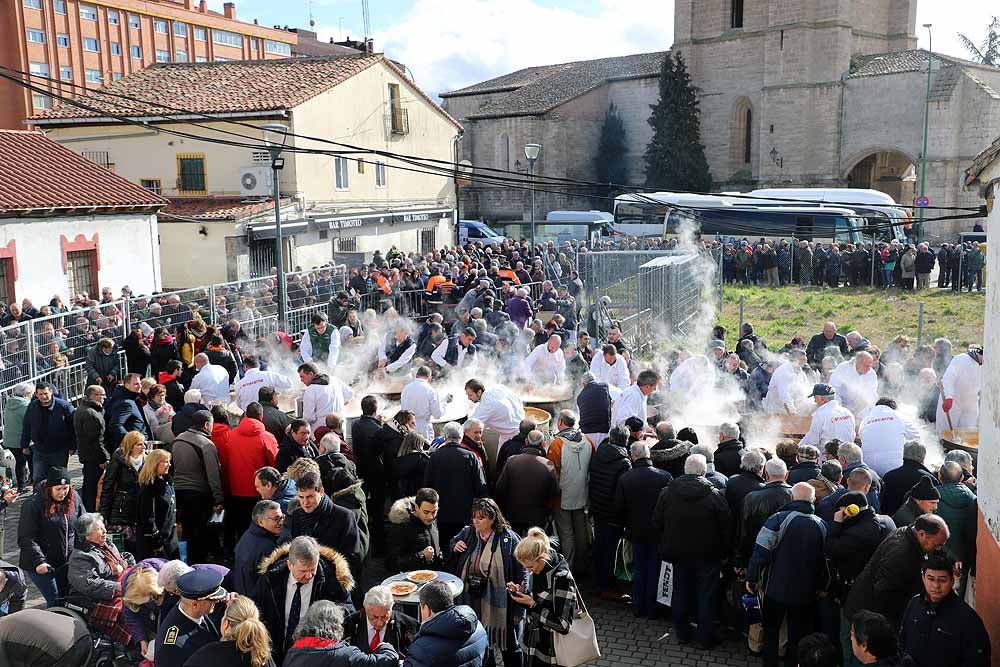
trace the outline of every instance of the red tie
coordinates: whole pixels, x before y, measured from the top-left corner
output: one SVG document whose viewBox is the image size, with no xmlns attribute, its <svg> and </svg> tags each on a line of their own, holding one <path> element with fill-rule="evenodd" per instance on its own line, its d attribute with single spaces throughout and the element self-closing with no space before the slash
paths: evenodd
<svg viewBox="0 0 1000 667">
<path fill-rule="evenodd" d="M 370 653 L 374 653 L 381 642 L 380 639 L 380 631 L 376 630 L 371 640 L 369 648 L 370 648 Z"/>
</svg>

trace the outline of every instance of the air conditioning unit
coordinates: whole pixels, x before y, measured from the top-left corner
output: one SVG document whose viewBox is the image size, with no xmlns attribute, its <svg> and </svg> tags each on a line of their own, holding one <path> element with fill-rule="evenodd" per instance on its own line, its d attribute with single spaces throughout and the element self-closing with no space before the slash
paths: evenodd
<svg viewBox="0 0 1000 667">
<path fill-rule="evenodd" d="M 244 197 L 266 197 L 272 195 L 272 176 L 270 168 L 266 166 L 254 166 L 250 167 L 243 167 L 240 171 L 240 194 Z"/>
</svg>

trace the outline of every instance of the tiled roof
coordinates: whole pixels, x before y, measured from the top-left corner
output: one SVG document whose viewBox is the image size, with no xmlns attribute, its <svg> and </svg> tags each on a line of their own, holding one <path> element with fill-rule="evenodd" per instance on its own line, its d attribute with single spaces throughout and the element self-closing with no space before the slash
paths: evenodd
<svg viewBox="0 0 1000 667">
<path fill-rule="evenodd" d="M 927 67 L 928 51 L 920 49 L 887 53 L 857 56 L 852 59 L 851 68 L 848 74 L 849 78 L 855 78 L 896 74 L 911 72 L 926 71 Z M 986 71 L 999 72 L 997 68 L 939 53 L 933 53 L 933 57 L 938 63 L 940 67 L 958 66 L 964 68 L 980 69 Z"/>
<path fill-rule="evenodd" d="M 161 207 L 167 200 L 137 185 L 46 137 L 41 132 L 0 129 L 0 217 L 12 217 L 31 214 L 41 209 L 105 209 L 135 207 Z"/>
<path fill-rule="evenodd" d="M 248 202 L 244 197 L 178 197 L 169 199 L 169 203 L 159 214 L 169 222 L 171 218 L 181 219 L 188 218 L 207 221 L 220 220 L 240 220 L 266 211 L 273 210 L 274 205 L 272 199 Z M 290 204 L 292 200 L 288 199 L 281 199 L 282 206 Z"/>
<path fill-rule="evenodd" d="M 482 94 L 501 93 L 476 112 L 469 115 L 471 119 L 542 114 L 580 95 L 611 81 L 658 76 L 666 51 L 529 68 L 452 92 L 442 94 L 443 98 Z"/>
<path fill-rule="evenodd" d="M 990 164 L 1000 156 L 1000 138 L 997 138 L 991 145 L 974 158 L 972 163 L 965 173 L 964 185 L 968 187 L 972 185 L 979 177 L 986 168 Z"/>
</svg>

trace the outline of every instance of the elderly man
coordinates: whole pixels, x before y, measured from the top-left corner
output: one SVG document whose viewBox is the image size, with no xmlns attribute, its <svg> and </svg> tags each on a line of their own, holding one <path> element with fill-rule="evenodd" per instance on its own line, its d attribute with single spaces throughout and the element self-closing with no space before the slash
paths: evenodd
<svg viewBox="0 0 1000 667">
<path fill-rule="evenodd" d="M 882 513 L 892 516 L 902 506 L 909 491 L 924 477 L 929 478 L 933 484 L 937 484 L 937 479 L 934 475 L 924 464 L 926 453 L 926 448 L 919 440 L 912 440 L 905 443 L 902 450 L 902 465 L 887 472 L 883 476 L 883 485 L 880 501 Z"/>
<path fill-rule="evenodd" d="M 979 398 L 982 374 L 983 350 L 982 346 L 970 346 L 967 352 L 953 357 L 941 377 L 942 390 L 939 398 L 935 423 L 939 434 L 952 428 L 974 428 L 978 427 L 979 407 Z"/>
<path fill-rule="evenodd" d="M 280 505 L 272 500 L 259 500 L 254 507 L 251 516 L 252 523 L 240 538 L 235 547 L 234 565 L 231 571 L 233 590 L 241 595 L 250 595 L 255 587 L 258 576 L 258 568 L 262 559 L 273 551 L 278 544 L 284 518 L 284 514 Z"/>
<path fill-rule="evenodd" d="M 490 648 L 487 634 L 472 608 L 464 605 L 455 606 L 453 593 L 448 584 L 441 581 L 434 581 L 422 587 L 419 594 L 420 629 L 410 646 L 410 653 L 402 667 L 422 667 L 426 665 L 462 665 L 472 667 L 481 667 Z"/>
<path fill-rule="evenodd" d="M 444 443 L 432 453 L 425 470 L 424 486 L 437 491 L 441 497 L 441 506 L 443 510 L 438 519 L 440 543 L 447 544 L 468 522 L 470 509 L 473 500 L 487 496 L 486 476 L 477 455 L 462 446 L 463 431 L 461 426 L 454 422 L 449 422 L 443 429 Z"/>
<path fill-rule="evenodd" d="M 518 434 L 520 424 L 525 416 L 523 401 L 511 390 L 502 384 L 496 384 L 487 390 L 480 380 L 473 378 L 465 383 L 464 387 L 468 401 L 477 404 L 468 417 L 480 420 L 485 427 L 497 433 L 499 437 L 498 442 L 505 442 Z"/>
<path fill-rule="evenodd" d="M 389 643 L 385 642 L 369 648 L 370 654 L 349 642 L 350 638 L 346 631 L 345 611 L 343 607 L 327 600 L 320 600 L 302 611 L 304 618 L 283 663 L 283 667 L 310 667 L 352 665 L 363 665 L 367 667 L 399 667 L 400 657 Z"/>
<path fill-rule="evenodd" d="M 779 366 L 771 376 L 763 403 L 765 411 L 769 414 L 798 414 L 800 410 L 800 405 L 807 397 L 807 381 L 803 368 L 806 362 L 806 356 L 805 352 L 794 347 L 788 354 L 788 360 Z"/>
<path fill-rule="evenodd" d="M 596 381 L 604 383 L 611 387 L 615 387 L 619 392 L 628 389 L 630 382 L 630 376 L 627 361 L 619 355 L 615 346 L 611 344 L 605 344 L 602 349 L 601 354 L 594 354 L 590 363 L 590 370 Z"/>
<path fill-rule="evenodd" d="M 730 422 L 723 422 L 719 427 L 719 441 L 714 456 L 715 467 L 718 472 L 728 477 L 735 475 L 739 472 L 741 459 L 746 450 L 740 440 L 740 429 L 737 424 Z"/>
<path fill-rule="evenodd" d="M 406 371 L 416 352 L 416 344 L 410 334 L 409 327 L 404 323 L 400 322 L 392 331 L 388 333 L 380 340 L 377 353 L 378 363 L 378 368 L 388 374 L 400 374 Z"/>
<path fill-rule="evenodd" d="M 299 378 L 306 387 L 302 399 L 303 403 L 302 414 L 304 419 L 310 423 L 311 427 L 315 430 L 325 425 L 326 416 L 330 414 L 343 415 L 345 406 L 354 396 L 353 391 L 345 384 L 335 377 L 319 372 L 318 368 L 312 363 L 304 363 L 298 367 Z"/>
<path fill-rule="evenodd" d="M 559 495 L 555 503 L 554 517 L 562 552 L 571 568 L 577 573 L 582 570 L 589 541 L 589 523 L 586 511 L 588 496 L 588 478 L 590 462 L 595 448 L 578 426 L 578 418 L 570 409 L 560 410 L 556 418 L 557 432 L 549 445 L 547 456 L 555 467 L 559 486 Z"/>
<path fill-rule="evenodd" d="M 849 348 L 849 353 L 852 355 L 860 351 L 865 351 L 871 344 L 869 340 L 863 337 L 861 333 L 855 330 L 846 334 L 845 338 Z"/>
<path fill-rule="evenodd" d="M 514 531 L 520 535 L 526 535 L 529 527 L 546 525 L 551 513 L 550 507 L 554 499 L 559 496 L 559 484 L 555 464 L 546 457 L 543 433 L 533 429 L 528 435 L 525 444 L 520 453 L 510 457 L 496 482 L 495 495 Z"/>
<path fill-rule="evenodd" d="M 292 388 L 292 382 L 282 374 L 272 371 L 265 371 L 260 369 L 260 363 L 256 355 L 247 355 L 243 360 L 245 371 L 244 376 L 235 383 L 235 401 L 240 410 L 245 410 L 248 404 L 261 399 L 260 392 L 262 388 L 268 387 L 272 389 L 272 398 L 275 390 L 288 390 Z"/>
<path fill-rule="evenodd" d="M 400 401 L 400 407 L 413 413 L 415 421 L 415 432 L 423 434 L 428 443 L 434 439 L 433 420 L 443 417 L 445 407 L 451 399 L 450 394 L 443 401 L 440 394 L 429 384 L 432 374 L 431 368 L 425 365 L 417 368 L 415 378 L 404 386 Z"/>
<path fill-rule="evenodd" d="M 177 500 L 177 520 L 184 525 L 189 559 L 193 563 L 206 563 L 211 540 L 208 523 L 213 512 L 223 511 L 224 496 L 217 447 L 210 438 L 213 428 L 213 418 L 208 410 L 200 410 L 193 413 L 190 427 L 176 437 L 172 445 L 172 469 Z"/>
<path fill-rule="evenodd" d="M 744 497 L 738 522 L 737 564 L 742 565 L 748 563 L 753 551 L 756 540 L 761 528 L 769 517 L 792 500 L 791 486 L 787 484 L 787 466 L 781 459 L 773 458 L 764 464 L 765 485 L 759 489 L 749 493 Z"/>
<path fill-rule="evenodd" d="M 197 372 L 191 383 L 191 389 L 200 391 L 203 401 L 206 405 L 217 404 L 228 404 L 230 400 L 230 378 L 229 373 L 224 367 L 211 364 L 206 353 L 199 353 L 194 358 L 194 364 Z"/>
<path fill-rule="evenodd" d="M 821 366 L 822 360 L 827 354 L 828 348 L 835 348 L 840 357 L 845 358 L 849 355 L 849 348 L 846 338 L 837 332 L 837 325 L 833 322 L 826 322 L 823 327 L 823 331 L 811 337 L 806 349 L 806 354 L 810 365 L 817 369 Z"/>
<path fill-rule="evenodd" d="M 837 457 L 843 467 L 843 477 L 846 481 L 855 469 L 865 469 L 871 478 L 871 487 L 868 494 L 869 503 L 877 512 L 881 512 L 880 496 L 882 489 L 882 481 L 880 476 L 868 466 L 865 460 L 862 448 L 852 442 L 845 442 L 840 445 L 837 452 Z"/>
<path fill-rule="evenodd" d="M 855 418 L 851 411 L 842 406 L 837 400 L 836 390 L 828 384 L 820 383 L 814 385 L 811 395 L 817 407 L 812 416 L 809 430 L 799 443 L 818 447 L 833 439 L 837 439 L 846 442 L 853 442 L 855 435 Z"/>
<path fill-rule="evenodd" d="M 648 396 L 656 390 L 660 381 L 660 374 L 651 368 L 640 372 L 634 385 L 629 386 L 615 402 L 613 406 L 611 422 L 612 426 L 622 425 L 630 417 L 639 417 L 645 424 L 648 416 Z"/>
<path fill-rule="evenodd" d="M 367 654 L 378 654 L 380 644 L 386 643 L 392 646 L 402 659 L 408 654 L 409 646 L 419 629 L 420 623 L 414 618 L 394 609 L 394 599 L 387 586 L 373 586 L 365 595 L 362 610 L 348 616 L 344 622 L 344 640 Z"/>
<path fill-rule="evenodd" d="M 545 386 L 553 384 L 559 384 L 563 382 L 566 365 L 565 355 L 561 348 L 563 339 L 558 335 L 552 334 L 544 344 L 535 346 L 522 363 L 522 369 L 526 382 L 530 385 L 540 385 Z"/>
<path fill-rule="evenodd" d="M 858 433 L 861 439 L 867 463 L 881 476 L 902 464 L 904 444 L 920 438 L 920 430 L 898 413 L 896 401 L 890 398 L 880 398 L 861 422 Z"/>
<path fill-rule="evenodd" d="M 853 358 L 839 364 L 834 370 L 829 379 L 829 384 L 836 392 L 842 405 L 853 413 L 856 418 L 863 419 L 874 405 L 878 398 L 878 379 L 876 371 L 873 367 L 874 357 L 867 351 L 858 351 Z"/>
</svg>

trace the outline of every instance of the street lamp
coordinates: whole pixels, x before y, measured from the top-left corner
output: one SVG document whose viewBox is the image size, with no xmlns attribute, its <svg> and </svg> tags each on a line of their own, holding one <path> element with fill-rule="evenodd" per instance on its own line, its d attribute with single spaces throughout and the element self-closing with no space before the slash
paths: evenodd
<svg viewBox="0 0 1000 667">
<path fill-rule="evenodd" d="M 287 141 L 289 129 L 287 125 L 276 123 L 270 123 L 262 125 L 271 161 L 272 177 L 272 194 L 274 202 L 275 228 L 275 258 L 277 270 L 277 298 L 278 304 L 277 327 L 278 331 L 285 331 L 287 322 L 286 299 L 286 284 L 283 259 L 283 243 L 280 212 L 280 198 L 279 175 L 284 165 L 284 159 L 282 155 L 282 149 Z"/>
<path fill-rule="evenodd" d="M 541 144 L 532 143 L 524 145 L 524 153 L 529 163 L 529 174 L 531 181 L 531 239 L 532 253 L 534 253 L 536 232 L 535 211 L 534 167 L 542 148 Z"/>
<path fill-rule="evenodd" d="M 932 40 L 932 24 L 928 23 L 922 26 L 928 30 L 928 52 L 927 79 L 925 101 L 925 115 L 923 133 L 923 138 L 921 160 L 921 171 L 920 192 L 918 196 L 926 196 L 926 179 L 929 121 L 929 107 L 931 88 L 932 62 L 933 61 Z M 922 241 L 924 233 L 923 225 L 925 214 L 925 208 L 921 207 L 919 211 L 919 222 L 917 232 L 917 239 Z"/>
</svg>

